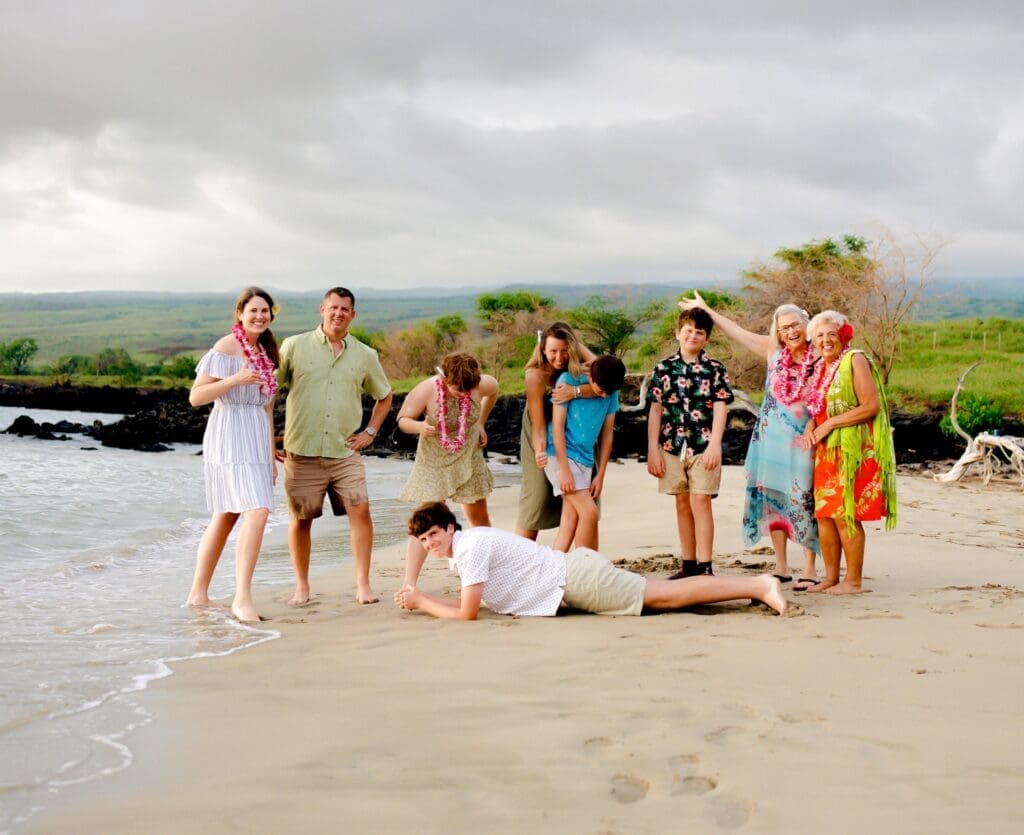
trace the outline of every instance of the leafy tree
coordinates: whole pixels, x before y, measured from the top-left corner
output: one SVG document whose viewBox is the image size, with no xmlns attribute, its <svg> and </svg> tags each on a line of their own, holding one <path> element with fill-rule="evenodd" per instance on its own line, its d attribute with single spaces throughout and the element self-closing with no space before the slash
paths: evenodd
<svg viewBox="0 0 1024 835">
<path fill-rule="evenodd" d="M 27 374 L 29 370 L 28 363 L 38 350 L 38 344 L 34 338 L 20 338 L 7 343 L 0 343 L 0 373 L 19 375 Z"/>
<path fill-rule="evenodd" d="M 581 333 L 586 343 L 598 354 L 608 354 L 620 357 L 636 344 L 635 335 L 640 327 L 659 318 L 663 307 L 662 303 L 656 301 L 634 308 L 608 308 L 605 298 L 594 295 L 587 298 L 582 305 L 567 311 L 568 322 Z"/>
<path fill-rule="evenodd" d="M 774 309 L 783 302 L 794 302 L 813 314 L 828 308 L 845 313 L 853 324 L 856 341 L 868 350 L 886 383 L 899 353 L 900 324 L 911 314 L 931 276 L 931 265 L 940 247 L 928 244 L 918 237 L 912 246 L 900 243 L 886 231 L 878 244 L 870 244 L 865 238 L 847 234 L 838 241 L 829 238 L 775 251 L 776 264 L 756 264 L 744 272 L 744 305 L 747 315 L 746 328 L 766 333 Z"/>
<path fill-rule="evenodd" d="M 459 337 L 468 331 L 468 326 L 460 313 L 439 316 L 435 321 L 434 328 L 438 337 L 439 344 L 443 345 L 449 351 L 455 348 Z"/>
<path fill-rule="evenodd" d="M 476 302 L 477 313 L 485 329 L 492 333 L 506 327 L 522 313 L 534 313 L 554 306 L 554 300 L 536 293 L 524 291 L 513 291 L 509 292 L 489 293 L 477 297 Z"/>
</svg>

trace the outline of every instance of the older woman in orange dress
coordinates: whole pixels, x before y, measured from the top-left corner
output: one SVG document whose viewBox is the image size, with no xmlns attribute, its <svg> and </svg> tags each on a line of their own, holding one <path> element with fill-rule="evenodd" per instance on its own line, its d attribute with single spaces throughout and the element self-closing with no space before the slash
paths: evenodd
<svg viewBox="0 0 1024 835">
<path fill-rule="evenodd" d="M 897 515 L 894 452 L 886 397 L 877 369 L 863 351 L 851 348 L 853 329 L 844 314 L 829 310 L 814 316 L 807 329 L 820 359 L 812 378 L 808 406 L 812 416 L 805 433 L 806 444 L 815 448 L 814 482 L 815 512 L 826 577 L 807 591 L 837 595 L 861 593 L 865 542 L 864 522 L 886 519 L 886 530 L 895 527 Z M 845 554 L 846 575 L 840 582 L 840 562 Z"/>
</svg>

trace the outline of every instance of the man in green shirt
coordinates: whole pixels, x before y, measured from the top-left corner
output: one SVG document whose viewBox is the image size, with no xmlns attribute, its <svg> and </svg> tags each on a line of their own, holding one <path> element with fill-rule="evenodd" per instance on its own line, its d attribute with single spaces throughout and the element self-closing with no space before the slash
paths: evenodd
<svg viewBox="0 0 1024 835">
<path fill-rule="evenodd" d="M 349 515 L 351 547 L 355 564 L 357 599 L 361 604 L 378 602 L 368 580 L 374 531 L 366 486 L 365 468 L 359 452 L 371 445 L 390 408 L 393 394 L 376 352 L 347 333 L 356 313 L 353 293 L 340 286 L 328 290 L 320 307 L 323 322 L 314 330 L 286 338 L 280 348 L 279 383 L 287 390 L 285 436 L 285 485 L 290 511 L 289 545 L 296 578 L 296 588 L 290 604 L 308 603 L 312 520 L 322 515 L 325 494 L 329 497 L 335 515 Z M 366 427 L 362 429 L 362 396 L 365 391 L 376 401 Z"/>
</svg>

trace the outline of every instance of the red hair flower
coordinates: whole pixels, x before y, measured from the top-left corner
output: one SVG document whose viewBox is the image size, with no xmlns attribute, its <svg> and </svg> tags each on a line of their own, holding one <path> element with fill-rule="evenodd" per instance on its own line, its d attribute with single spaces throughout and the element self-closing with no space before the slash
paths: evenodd
<svg viewBox="0 0 1024 835">
<path fill-rule="evenodd" d="M 850 344 L 854 334 L 854 330 L 851 324 L 847 322 L 838 329 L 838 336 L 843 345 Z"/>
</svg>

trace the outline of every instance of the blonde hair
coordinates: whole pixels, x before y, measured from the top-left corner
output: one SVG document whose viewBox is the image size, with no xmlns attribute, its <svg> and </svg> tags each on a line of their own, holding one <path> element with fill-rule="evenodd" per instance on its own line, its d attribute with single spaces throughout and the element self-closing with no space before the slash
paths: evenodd
<svg viewBox="0 0 1024 835">
<path fill-rule="evenodd" d="M 779 335 L 778 326 L 778 320 L 781 315 L 792 314 L 797 315 L 802 323 L 805 327 L 805 334 L 809 340 L 810 335 L 807 331 L 807 327 L 810 317 L 807 311 L 792 303 L 788 303 L 778 306 L 773 315 L 771 325 L 769 331 L 769 336 L 773 342 L 781 346 L 782 341 Z"/>
<path fill-rule="evenodd" d="M 544 351 L 548 338 L 554 338 L 565 342 L 568 350 L 568 372 L 575 377 L 581 376 L 584 370 L 581 358 L 581 345 L 571 326 L 564 322 L 558 321 L 553 323 L 543 331 L 538 332 L 538 341 L 525 367 L 527 369 L 538 369 L 547 375 L 552 383 L 557 372 L 548 362 Z"/>
</svg>

